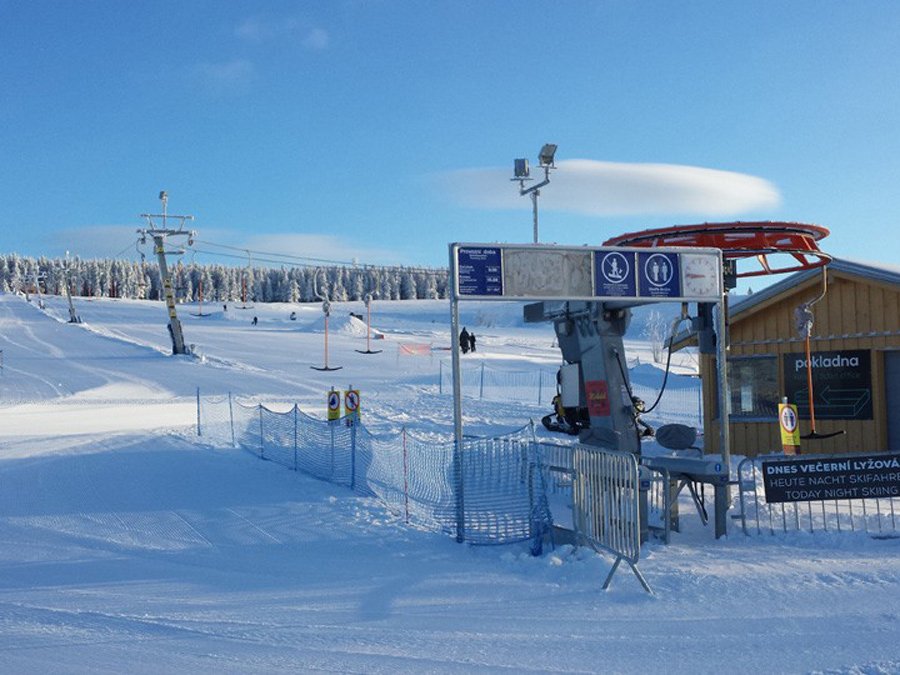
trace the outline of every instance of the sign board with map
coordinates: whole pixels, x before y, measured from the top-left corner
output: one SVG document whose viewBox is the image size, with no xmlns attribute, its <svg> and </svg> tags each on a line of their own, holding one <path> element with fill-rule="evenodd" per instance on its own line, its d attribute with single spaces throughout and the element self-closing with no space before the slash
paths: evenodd
<svg viewBox="0 0 900 675">
<path fill-rule="evenodd" d="M 718 249 L 628 248 L 569 247 L 537 244 L 533 245 L 463 244 L 451 244 L 451 272 L 454 282 L 454 299 L 591 300 L 632 300 L 637 302 L 676 301 L 717 302 L 722 295 L 722 268 L 721 253 Z"/>
</svg>

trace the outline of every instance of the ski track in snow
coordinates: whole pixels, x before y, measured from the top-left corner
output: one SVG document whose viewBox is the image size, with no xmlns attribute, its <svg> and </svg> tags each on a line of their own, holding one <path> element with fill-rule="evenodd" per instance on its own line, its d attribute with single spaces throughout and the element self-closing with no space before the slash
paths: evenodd
<svg viewBox="0 0 900 675">
<path fill-rule="evenodd" d="M 195 443 L 193 395 L 231 393 L 277 407 L 296 403 L 321 419 L 327 388 L 361 387 L 364 419 L 374 433 L 395 433 L 404 425 L 418 435 L 450 440 L 453 400 L 437 392 L 436 359 L 398 356 L 396 344 L 404 339 L 446 343 L 449 313 L 443 303 L 374 303 L 373 322 L 383 321 L 382 356 L 355 355 L 366 342 L 357 327 L 334 335 L 330 358 L 344 369 L 328 375 L 309 369 L 324 357 L 314 312 L 300 311 L 300 321 L 288 323 L 289 306 L 255 307 L 264 331 L 254 331 L 246 318 L 184 318 L 188 342 L 196 340 L 207 361 L 168 356 L 162 304 L 95 300 L 78 304 L 85 327 L 54 320 L 13 296 L 0 294 L 0 341 L 5 357 L 0 396 L 0 672 L 219 673 L 335 672 L 396 673 L 549 672 L 788 673 L 900 674 L 900 540 L 874 540 L 860 533 L 744 537 L 734 521 L 728 538 L 716 541 L 688 503 L 681 504 L 682 530 L 669 546 L 650 542 L 639 564 L 656 595 L 646 595 L 626 568 L 619 570 L 608 593 L 599 590 L 613 559 L 582 548 L 560 547 L 533 558 L 526 546 L 462 547 L 446 536 L 411 529 L 377 502 L 233 449 L 214 449 Z M 523 327 L 516 309 L 478 303 L 462 318 L 478 335 L 483 357 L 524 369 L 556 363 L 548 327 Z M 466 432 L 485 434 L 514 430 L 543 413 L 535 403 L 465 401 Z M 47 297 L 48 314 L 68 316 L 64 299 Z M 635 377 L 651 388 L 659 371 L 638 366 Z M 335 303 L 335 314 L 360 310 L 362 303 Z"/>
</svg>

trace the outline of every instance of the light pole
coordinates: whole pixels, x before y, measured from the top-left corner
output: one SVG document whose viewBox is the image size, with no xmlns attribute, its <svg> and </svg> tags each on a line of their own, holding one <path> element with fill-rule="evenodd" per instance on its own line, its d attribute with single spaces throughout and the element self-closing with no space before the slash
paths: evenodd
<svg viewBox="0 0 900 675">
<path fill-rule="evenodd" d="M 538 212 L 537 199 L 540 193 L 540 189 L 550 182 L 549 175 L 551 169 L 555 169 L 554 158 L 558 145 L 549 143 L 543 145 L 539 154 L 539 166 L 544 169 L 544 180 L 530 187 L 525 188 L 525 181 L 531 180 L 528 160 L 524 158 L 514 159 L 514 176 L 511 180 L 520 182 L 520 195 L 524 196 L 530 194 L 532 199 L 533 207 L 533 235 L 534 243 L 538 243 Z"/>
</svg>

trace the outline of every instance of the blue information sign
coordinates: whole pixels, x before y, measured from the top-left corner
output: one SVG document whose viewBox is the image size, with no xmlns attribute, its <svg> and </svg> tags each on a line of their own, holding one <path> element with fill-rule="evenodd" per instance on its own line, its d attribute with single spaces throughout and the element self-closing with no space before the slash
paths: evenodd
<svg viewBox="0 0 900 675">
<path fill-rule="evenodd" d="M 594 273 L 595 277 L 594 292 L 595 296 L 628 297 L 636 296 L 636 264 L 635 253 L 629 252 L 596 250 L 594 254 Z"/>
<path fill-rule="evenodd" d="M 680 280 L 679 259 L 678 253 L 644 252 L 638 252 L 638 293 L 639 297 L 658 298 L 669 298 L 681 296 Z"/>
<path fill-rule="evenodd" d="M 503 296 L 501 248 L 491 247 L 474 247 L 464 248 L 460 247 L 457 251 L 458 284 L 457 289 L 458 295 L 479 296 Z"/>
</svg>

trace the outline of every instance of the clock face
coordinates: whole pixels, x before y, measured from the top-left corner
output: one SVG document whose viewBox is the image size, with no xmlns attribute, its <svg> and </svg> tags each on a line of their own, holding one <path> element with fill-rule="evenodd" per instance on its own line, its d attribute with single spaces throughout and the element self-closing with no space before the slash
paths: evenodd
<svg viewBox="0 0 900 675">
<path fill-rule="evenodd" d="M 721 295 L 722 274 L 720 270 L 717 257 L 712 255 L 696 254 L 687 254 L 682 254 L 683 292 L 685 296 L 716 299 Z"/>
</svg>

